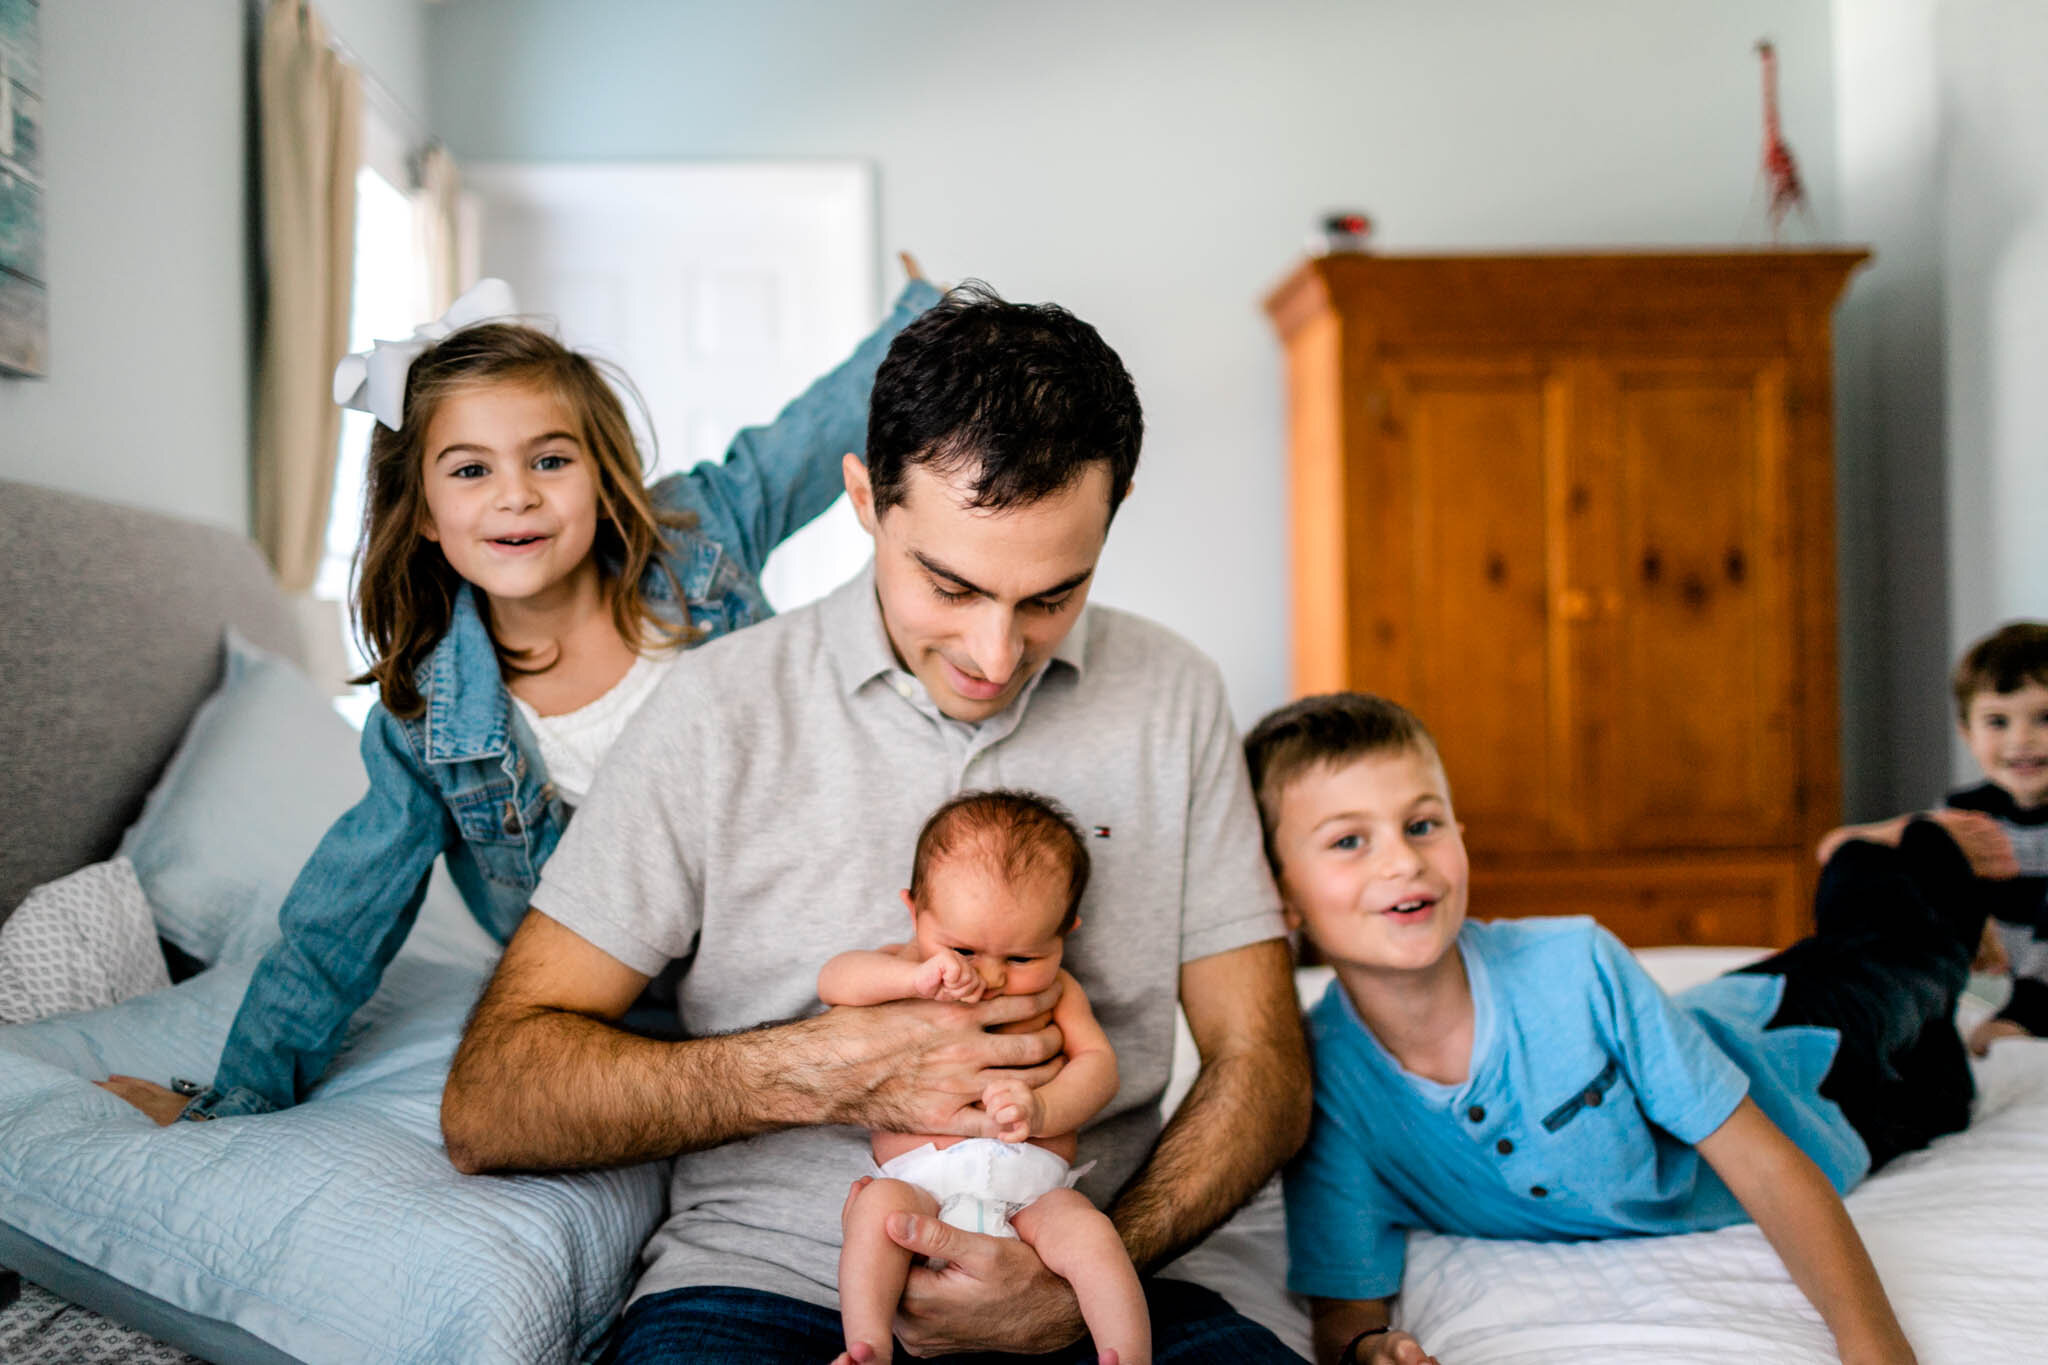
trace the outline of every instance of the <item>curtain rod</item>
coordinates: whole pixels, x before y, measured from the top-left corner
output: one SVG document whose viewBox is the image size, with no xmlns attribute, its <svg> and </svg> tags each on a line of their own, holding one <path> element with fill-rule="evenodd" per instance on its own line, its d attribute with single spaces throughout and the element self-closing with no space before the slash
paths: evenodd
<svg viewBox="0 0 2048 1365">
<path fill-rule="evenodd" d="M 354 49 L 339 36 L 330 22 L 328 26 L 328 47 L 357 73 L 366 97 L 382 107 L 380 111 L 402 124 L 413 141 L 422 146 L 439 141 L 428 123 L 417 114 L 384 83 Z"/>
</svg>

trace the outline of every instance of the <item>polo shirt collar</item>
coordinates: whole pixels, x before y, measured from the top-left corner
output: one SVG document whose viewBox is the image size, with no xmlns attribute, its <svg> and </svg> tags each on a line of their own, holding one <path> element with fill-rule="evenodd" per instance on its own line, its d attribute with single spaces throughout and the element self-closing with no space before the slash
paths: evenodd
<svg viewBox="0 0 2048 1365">
<path fill-rule="evenodd" d="M 884 625 L 874 585 L 874 570 L 872 558 L 857 576 L 837 589 L 821 603 L 825 638 L 845 693 L 851 695 L 875 679 L 901 670 Z M 1066 665 L 1078 674 L 1083 671 L 1086 658 L 1087 622 L 1078 619 L 1043 667 L 1048 670 L 1055 662 Z"/>
</svg>

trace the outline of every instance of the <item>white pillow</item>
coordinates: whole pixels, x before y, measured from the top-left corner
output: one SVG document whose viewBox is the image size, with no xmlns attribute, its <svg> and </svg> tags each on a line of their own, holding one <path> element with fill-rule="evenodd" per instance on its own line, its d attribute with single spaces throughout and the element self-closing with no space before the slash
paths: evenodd
<svg viewBox="0 0 2048 1365">
<path fill-rule="evenodd" d="M 0 928 L 0 1024 L 15 1024 L 102 1007 L 169 986 L 169 977 L 149 907 L 129 859 L 120 858 L 88 866 L 60 879 L 34 888 Z"/>
</svg>

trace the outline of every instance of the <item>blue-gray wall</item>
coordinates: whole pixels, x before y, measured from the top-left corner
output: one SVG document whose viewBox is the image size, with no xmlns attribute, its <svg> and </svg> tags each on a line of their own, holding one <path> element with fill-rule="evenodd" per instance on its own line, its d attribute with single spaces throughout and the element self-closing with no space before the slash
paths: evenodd
<svg viewBox="0 0 2048 1365">
<path fill-rule="evenodd" d="M 1324 209 L 1354 205 L 1373 214 L 1389 249 L 1729 243 L 1752 207 L 1760 138 L 1756 38 L 1774 35 L 1784 63 L 1785 115 L 1826 237 L 1837 231 L 1830 12 L 1828 0 L 1716 0 L 1712 3 L 1341 0 L 1252 5 L 1211 0 L 1044 0 L 1031 4 L 950 3 L 945 0 L 759 0 L 743 5 L 642 0 L 452 0 L 430 7 L 433 121 L 462 158 L 577 160 L 697 157 L 862 157 L 878 168 L 883 242 L 916 250 L 935 275 L 981 275 L 1013 297 L 1058 299 L 1098 325 L 1136 374 L 1151 424 L 1135 495 L 1112 535 L 1098 594 L 1176 627 L 1223 663 L 1239 715 L 1248 719 L 1288 694 L 1283 425 L 1279 347 L 1259 307 Z"/>
</svg>

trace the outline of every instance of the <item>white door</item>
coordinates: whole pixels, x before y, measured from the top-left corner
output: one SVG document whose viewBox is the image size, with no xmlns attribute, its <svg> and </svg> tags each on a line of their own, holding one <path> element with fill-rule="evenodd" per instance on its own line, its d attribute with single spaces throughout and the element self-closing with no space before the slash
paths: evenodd
<svg viewBox="0 0 2048 1365">
<path fill-rule="evenodd" d="M 866 163 L 670 162 L 622 164 L 467 163 L 463 175 L 480 202 L 480 271 L 509 281 L 523 313 L 553 317 L 566 344 L 617 363 L 638 389 L 659 440 L 656 475 L 720 458 L 740 427 L 767 422 L 811 381 L 843 358 L 879 319 L 873 178 Z M 779 610 L 822 596 L 857 570 L 871 549 L 842 495 L 832 509 L 781 547 L 768 562 L 762 585 Z"/>
</svg>

